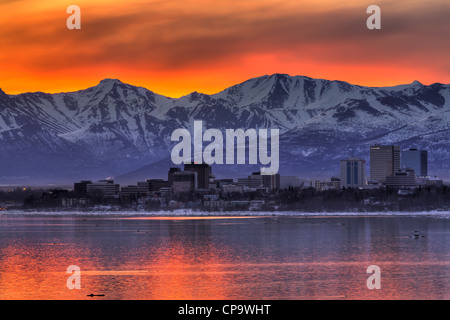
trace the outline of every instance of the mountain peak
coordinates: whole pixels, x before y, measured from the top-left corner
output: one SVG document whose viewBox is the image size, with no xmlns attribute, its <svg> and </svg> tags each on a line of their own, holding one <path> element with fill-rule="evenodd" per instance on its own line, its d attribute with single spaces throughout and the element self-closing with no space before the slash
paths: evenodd
<svg viewBox="0 0 450 320">
<path fill-rule="evenodd" d="M 126 85 L 124 83 L 117 79 L 106 78 L 102 80 L 101 80 L 99 84 L 93 88 L 95 88 L 103 92 L 109 92 L 115 88 Z"/>
<path fill-rule="evenodd" d="M 287 78 L 291 76 L 287 74 L 278 73 L 276 73 L 269 76 L 269 77 L 278 79 L 281 78 Z"/>
<path fill-rule="evenodd" d="M 124 83 L 119 80 L 119 79 L 106 78 L 102 80 L 101 80 L 99 84 L 122 84 Z"/>
<path fill-rule="evenodd" d="M 405 84 L 393 86 L 387 87 L 380 87 L 378 88 L 385 89 L 396 91 L 400 91 L 411 88 L 418 87 L 423 87 L 424 85 L 420 82 L 417 80 L 416 80 L 409 84 Z"/>
</svg>

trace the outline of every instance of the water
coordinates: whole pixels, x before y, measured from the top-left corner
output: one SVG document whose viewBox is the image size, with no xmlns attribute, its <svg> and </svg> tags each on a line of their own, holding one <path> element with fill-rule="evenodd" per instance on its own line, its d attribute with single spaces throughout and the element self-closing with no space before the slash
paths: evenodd
<svg viewBox="0 0 450 320">
<path fill-rule="evenodd" d="M 411 217 L 399 216 L 352 216 L 226 217 L 196 217 L 64 216 L 5 215 L 0 218 L 0 299 L 413 299 L 450 299 L 450 219 L 424 216 Z M 366 285 L 368 265 L 378 265 L 381 270 L 381 290 L 369 290 Z M 81 289 L 68 290 L 66 283 L 69 275 L 65 272 L 71 264 L 81 268 Z M 106 295 L 103 297 L 86 297 L 90 293 Z M 410 237 L 417 230 L 420 238 Z"/>
</svg>

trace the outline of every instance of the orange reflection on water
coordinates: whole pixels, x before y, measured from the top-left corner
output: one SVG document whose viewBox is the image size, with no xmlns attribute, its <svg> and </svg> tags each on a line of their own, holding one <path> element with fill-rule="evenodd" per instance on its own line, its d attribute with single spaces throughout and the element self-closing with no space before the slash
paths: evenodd
<svg viewBox="0 0 450 320">
<path fill-rule="evenodd" d="M 0 299 L 170 299 L 176 300 L 217 299 L 450 299 L 450 253 L 447 249 L 448 230 L 444 222 L 430 222 L 434 226 L 421 225 L 422 230 L 428 230 L 428 236 L 420 240 L 412 240 L 397 230 L 397 219 L 378 220 L 374 217 L 370 226 L 366 219 L 346 218 L 345 225 L 335 219 L 264 219 L 237 220 L 233 217 L 154 217 L 70 219 L 66 218 L 10 218 L 0 221 Z M 366 268 L 373 264 L 379 265 L 382 273 L 382 290 L 368 290 Z M 70 264 L 81 268 L 81 290 L 69 290 L 65 284 L 69 276 L 65 271 Z M 86 297 L 90 294 L 104 294 L 104 297 Z M 414 220 L 410 230 L 418 223 L 425 220 Z"/>
<path fill-rule="evenodd" d="M 98 245 L 94 242 L 76 240 L 72 243 L 41 242 L 35 243 L 20 241 L 3 247 L 1 252 L 0 291 L 0 299 L 164 299 L 226 299 L 228 295 L 225 283 L 224 274 L 230 273 L 222 267 L 227 260 L 226 253 L 221 251 L 209 242 L 200 248 L 175 239 L 160 243 L 155 251 L 156 245 L 143 246 L 138 244 L 139 238 L 133 238 L 130 244 L 129 239 L 124 240 L 135 250 L 118 257 L 110 257 L 110 248 Z M 68 265 L 78 265 L 81 270 L 81 290 L 69 290 L 65 284 L 69 276 L 66 272 Z M 104 297 L 87 297 L 92 294 L 105 294 Z M 38 237 L 51 231 L 39 230 Z M 19 234 L 25 234 L 26 230 L 17 230 Z M 104 232 L 96 232 L 100 237 Z M 54 222 L 47 225 L 55 227 Z M 111 264 L 109 259 L 116 259 Z M 141 237 L 146 235 L 136 234 Z M 91 227 L 92 223 L 86 224 Z"/>
<path fill-rule="evenodd" d="M 48 272 L 54 269 L 59 263 L 60 250 L 55 248 L 60 246 L 36 246 L 24 244 L 20 244 L 16 246 L 8 246 L 2 250 L 0 278 L 0 299 L 26 300 L 41 299 L 39 300 L 52 299 L 72 299 L 69 290 L 64 290 L 66 287 L 67 274 Z"/>
<path fill-rule="evenodd" d="M 170 243 L 168 250 L 160 250 L 157 260 L 149 263 L 148 267 L 153 269 L 153 277 L 150 277 L 149 284 L 152 293 L 149 298 L 156 299 L 170 300 L 187 299 L 226 299 L 229 295 L 225 280 L 226 272 L 219 264 L 224 260 L 224 256 L 219 256 L 220 252 L 214 247 L 205 248 L 208 250 L 200 252 L 191 250 L 180 242 Z"/>
</svg>

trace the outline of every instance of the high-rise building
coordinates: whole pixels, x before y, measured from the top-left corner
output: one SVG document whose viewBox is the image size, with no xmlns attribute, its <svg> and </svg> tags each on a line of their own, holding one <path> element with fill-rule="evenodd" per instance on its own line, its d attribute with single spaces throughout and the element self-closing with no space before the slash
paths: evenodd
<svg viewBox="0 0 450 320">
<path fill-rule="evenodd" d="M 410 168 L 415 171 L 415 175 L 420 177 L 424 177 L 428 176 L 427 166 L 428 168 L 427 159 L 427 150 L 420 150 L 413 148 L 412 149 L 401 151 L 401 168 Z"/>
<path fill-rule="evenodd" d="M 379 182 L 385 182 L 387 176 L 391 176 L 400 169 L 400 147 L 392 145 L 375 145 L 370 147 L 370 179 L 375 180 Z"/>
<path fill-rule="evenodd" d="M 200 163 L 202 164 L 185 164 L 184 167 L 184 171 L 194 172 L 197 173 L 197 188 L 202 189 L 209 189 L 211 170 L 211 166 L 205 163 Z"/>
<path fill-rule="evenodd" d="M 340 175 L 341 187 L 350 188 L 355 188 L 362 187 L 365 183 L 365 160 L 354 158 L 350 158 L 348 159 L 340 161 Z"/>
</svg>

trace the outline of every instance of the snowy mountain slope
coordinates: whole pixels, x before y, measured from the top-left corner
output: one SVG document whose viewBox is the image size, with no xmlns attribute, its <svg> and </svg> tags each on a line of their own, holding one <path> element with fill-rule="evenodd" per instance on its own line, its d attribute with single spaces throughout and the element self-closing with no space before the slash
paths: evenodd
<svg viewBox="0 0 450 320">
<path fill-rule="evenodd" d="M 376 143 L 398 143 L 403 148 L 415 146 L 429 150 L 430 173 L 445 175 L 449 170 L 450 142 L 450 86 L 437 83 L 427 86 L 416 81 L 410 84 L 378 88 L 358 86 L 343 82 L 278 74 L 250 79 L 211 96 L 195 92 L 177 99 L 161 96 L 141 87 L 132 86 L 115 79 L 104 79 L 96 86 L 75 92 L 48 94 L 39 92 L 9 95 L 0 90 L 0 177 L 4 182 L 13 183 L 19 179 L 25 180 L 61 182 L 81 178 L 94 179 L 121 175 L 146 166 L 146 175 L 161 174 L 161 161 L 166 161 L 174 144 L 169 138 L 176 128 L 192 128 L 194 120 L 204 120 L 204 128 L 232 129 L 243 128 L 278 128 L 282 134 L 280 141 L 280 172 L 287 174 L 323 176 L 338 174 L 339 159 L 357 155 L 368 160 L 369 145 Z M 248 174 L 246 166 L 218 166 L 215 171 L 220 175 L 228 172 Z M 152 174 L 151 163 L 160 163 Z"/>
</svg>

